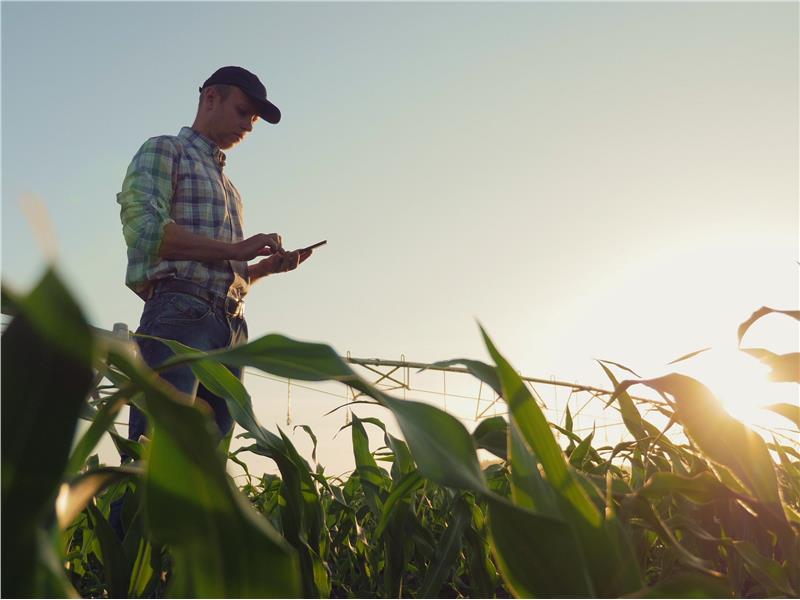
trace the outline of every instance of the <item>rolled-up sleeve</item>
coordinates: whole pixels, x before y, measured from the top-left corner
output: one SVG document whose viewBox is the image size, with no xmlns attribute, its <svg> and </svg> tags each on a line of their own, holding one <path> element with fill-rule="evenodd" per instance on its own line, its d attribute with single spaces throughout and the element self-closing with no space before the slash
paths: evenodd
<svg viewBox="0 0 800 600">
<path fill-rule="evenodd" d="M 157 255 L 163 236 L 164 227 L 175 220 L 170 217 L 171 199 L 177 182 L 179 151 L 171 140 L 163 137 L 148 139 L 135 155 L 126 173 L 121 192 L 117 194 L 117 202 L 121 205 L 120 213 L 125 241 L 130 250 L 152 257 Z"/>
</svg>

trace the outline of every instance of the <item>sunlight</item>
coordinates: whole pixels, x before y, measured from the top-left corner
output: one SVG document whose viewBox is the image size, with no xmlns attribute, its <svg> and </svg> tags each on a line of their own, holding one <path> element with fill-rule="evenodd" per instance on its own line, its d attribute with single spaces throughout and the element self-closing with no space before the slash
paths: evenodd
<svg viewBox="0 0 800 600">
<path fill-rule="evenodd" d="M 795 384 L 783 384 L 772 382 L 768 377 L 770 369 L 755 359 L 735 349 L 727 350 L 712 350 L 687 361 L 684 368 L 680 362 L 676 369 L 698 379 L 710 388 L 721 402 L 728 413 L 763 435 L 766 429 L 785 429 L 790 423 L 764 407 L 768 405 L 783 402 L 795 404 L 798 402 L 797 388 Z"/>
</svg>

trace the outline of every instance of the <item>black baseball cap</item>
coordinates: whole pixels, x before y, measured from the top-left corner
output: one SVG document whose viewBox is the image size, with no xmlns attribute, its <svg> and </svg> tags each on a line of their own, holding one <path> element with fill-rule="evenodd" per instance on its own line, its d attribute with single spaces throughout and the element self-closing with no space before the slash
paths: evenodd
<svg viewBox="0 0 800 600">
<path fill-rule="evenodd" d="M 267 100 L 266 89 L 257 76 L 243 68 L 236 66 L 225 66 L 216 71 L 200 86 L 200 92 L 209 85 L 224 84 L 237 86 L 259 106 L 259 116 L 271 123 L 276 124 L 281 120 L 281 112 L 276 106 Z"/>
</svg>

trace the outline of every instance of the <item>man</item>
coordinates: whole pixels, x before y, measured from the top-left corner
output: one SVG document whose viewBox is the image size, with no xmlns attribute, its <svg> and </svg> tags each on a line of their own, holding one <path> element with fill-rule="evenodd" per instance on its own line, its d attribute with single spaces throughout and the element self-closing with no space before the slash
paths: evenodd
<svg viewBox="0 0 800 600">
<path fill-rule="evenodd" d="M 200 88 L 200 101 L 193 126 L 182 128 L 177 136 L 161 136 L 148 139 L 133 158 L 116 201 L 121 205 L 121 219 L 128 252 L 126 284 L 146 302 L 137 332 L 173 340 L 203 350 L 234 346 L 248 340 L 243 298 L 256 279 L 294 269 L 311 255 L 311 251 L 285 251 L 278 233 L 262 233 L 243 238 L 242 203 L 238 192 L 224 173 L 225 153 L 249 134 L 259 117 L 275 125 L 282 118 L 279 109 L 267 99 L 266 89 L 255 75 L 240 67 L 230 66 L 218 69 Z M 228 434 L 233 424 L 225 402 L 200 385 L 188 366 L 166 371 L 161 376 L 183 392 L 208 403 L 213 411 L 220 439 Z M 142 357 L 153 368 L 173 354 L 165 344 L 151 339 L 139 339 Z M 130 406 L 129 439 L 137 440 L 146 430 L 146 418 L 137 408 Z M 240 379 L 242 369 L 230 369 Z M 247 261 L 266 256 L 251 265 Z"/>
</svg>

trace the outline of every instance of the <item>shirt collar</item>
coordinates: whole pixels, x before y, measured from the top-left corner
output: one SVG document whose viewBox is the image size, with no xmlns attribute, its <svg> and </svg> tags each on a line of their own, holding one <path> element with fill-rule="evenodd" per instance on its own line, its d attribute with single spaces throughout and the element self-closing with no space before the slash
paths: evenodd
<svg viewBox="0 0 800 600">
<path fill-rule="evenodd" d="M 208 138 L 197 132 L 190 127 L 183 127 L 180 131 L 178 135 L 203 152 L 211 157 L 221 168 L 225 166 L 226 156 L 217 145 Z"/>
</svg>

